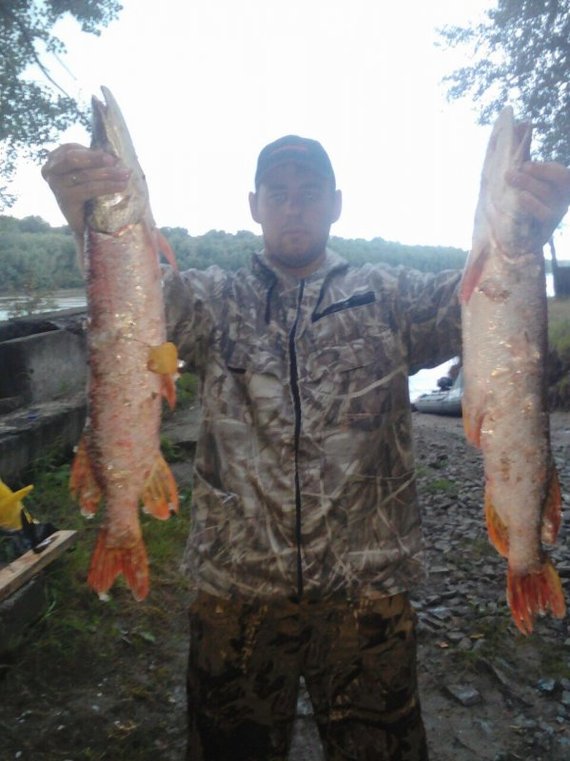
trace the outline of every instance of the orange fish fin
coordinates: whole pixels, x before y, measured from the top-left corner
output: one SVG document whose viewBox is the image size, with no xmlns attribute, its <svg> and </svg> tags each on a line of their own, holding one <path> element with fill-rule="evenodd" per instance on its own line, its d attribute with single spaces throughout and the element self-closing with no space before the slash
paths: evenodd
<svg viewBox="0 0 570 761">
<path fill-rule="evenodd" d="M 489 539 L 499 554 L 505 557 L 508 556 L 509 546 L 509 536 L 507 527 L 496 511 L 488 492 L 485 493 L 485 516 Z"/>
<path fill-rule="evenodd" d="M 102 496 L 101 490 L 95 478 L 90 459 L 87 447 L 85 434 L 83 435 L 77 447 L 71 469 L 69 486 L 72 496 L 78 500 L 80 504 L 82 514 L 87 517 L 92 517 L 95 513 Z"/>
<path fill-rule="evenodd" d="M 166 400 L 171 410 L 175 408 L 176 402 L 176 387 L 174 379 L 172 375 L 165 374 L 161 376 L 161 394 Z"/>
<path fill-rule="evenodd" d="M 509 568 L 508 574 L 507 591 L 509 604 L 514 622 L 519 630 L 526 635 L 532 632 L 534 619 L 537 614 L 544 614 L 547 610 L 551 611 L 553 616 L 560 619 L 566 615 L 566 606 L 561 582 L 558 574 L 550 560 L 546 560 L 539 571 L 523 575 L 517 575 Z"/>
<path fill-rule="evenodd" d="M 176 374 L 178 367 L 177 347 L 172 342 L 165 342 L 159 345 L 151 347 L 149 351 L 149 356 L 147 364 L 147 368 L 153 372 L 160 374 Z"/>
<path fill-rule="evenodd" d="M 459 299 L 462 304 L 466 304 L 480 281 L 484 266 L 488 257 L 488 248 L 485 246 L 474 246 L 467 260 L 459 288 Z"/>
<path fill-rule="evenodd" d="M 135 599 L 140 602 L 147 596 L 149 589 L 148 560 L 142 536 L 132 547 L 108 547 L 107 542 L 108 532 L 107 528 L 102 528 L 99 533 L 92 557 L 87 581 L 90 587 L 101 596 L 107 593 L 118 576 L 122 574 Z"/>
<path fill-rule="evenodd" d="M 481 448 L 481 432 L 484 416 L 482 413 L 472 414 L 468 408 L 464 405 L 462 412 L 464 430 L 467 441 L 478 448 Z"/>
<path fill-rule="evenodd" d="M 143 503 L 143 509 L 155 517 L 164 520 L 168 519 L 174 512 L 178 512 L 179 506 L 179 502 L 176 483 L 169 466 L 161 455 L 159 455 L 154 465 L 150 475 L 145 484 L 141 498 Z"/>
<path fill-rule="evenodd" d="M 167 401 L 172 410 L 176 403 L 176 395 L 175 378 L 177 374 L 178 364 L 178 359 L 176 346 L 170 342 L 166 342 L 158 346 L 151 347 L 149 351 L 149 356 L 147 364 L 147 368 L 152 371 L 161 375 L 161 393 Z"/>
<path fill-rule="evenodd" d="M 549 544 L 554 544 L 557 537 L 561 522 L 561 501 L 562 503 L 560 484 L 558 474 L 556 468 L 552 466 L 550 473 L 547 496 L 543 513 L 542 532 L 542 540 Z"/>
<path fill-rule="evenodd" d="M 157 249 L 162 253 L 168 262 L 173 267 L 176 271 L 178 268 L 174 252 L 171 247 L 168 241 L 165 237 L 159 230 L 155 230 L 155 237 Z"/>
</svg>

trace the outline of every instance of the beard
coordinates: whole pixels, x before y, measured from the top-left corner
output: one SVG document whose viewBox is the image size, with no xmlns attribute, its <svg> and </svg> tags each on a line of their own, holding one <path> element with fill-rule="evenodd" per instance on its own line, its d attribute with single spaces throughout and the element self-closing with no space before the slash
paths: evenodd
<svg viewBox="0 0 570 761">
<path fill-rule="evenodd" d="M 265 241 L 265 253 L 269 261 L 282 269 L 301 269 L 310 268 L 313 264 L 317 266 L 324 256 L 328 239 L 328 233 L 316 239 L 312 239 L 305 233 L 301 231 L 286 232 L 281 235 L 277 241 Z"/>
</svg>

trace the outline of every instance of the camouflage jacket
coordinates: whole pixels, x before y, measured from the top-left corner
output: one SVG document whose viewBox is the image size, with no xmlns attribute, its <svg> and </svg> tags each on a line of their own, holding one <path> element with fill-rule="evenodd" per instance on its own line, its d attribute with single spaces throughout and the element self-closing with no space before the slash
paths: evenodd
<svg viewBox="0 0 570 761">
<path fill-rule="evenodd" d="M 407 374 L 424 366 L 433 366 L 459 353 L 458 272 L 428 275 L 404 268 L 393 269 L 369 265 L 355 268 L 330 251 L 320 270 L 300 281 L 272 270 L 262 255 L 254 257 L 252 269 L 232 273 L 213 267 L 165 277 L 169 332 L 178 345 L 181 358 L 200 375 L 203 418 L 195 457 L 192 522 L 185 560 L 195 588 L 224 597 L 234 594 L 254 596 L 314 594 L 393 594 L 410 588 L 422 575 L 421 527 L 415 487 Z"/>
</svg>

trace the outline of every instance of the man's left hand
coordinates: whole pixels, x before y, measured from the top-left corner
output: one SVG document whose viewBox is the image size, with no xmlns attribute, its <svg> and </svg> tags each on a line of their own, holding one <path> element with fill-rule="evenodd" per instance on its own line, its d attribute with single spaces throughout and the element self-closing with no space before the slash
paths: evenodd
<svg viewBox="0 0 570 761">
<path fill-rule="evenodd" d="M 570 169 L 558 163 L 552 162 L 541 163 L 535 162 L 525 162 L 520 169 L 507 171 L 506 180 L 519 191 L 521 208 L 536 219 L 541 225 L 543 242 L 546 243 L 568 210 L 570 202 Z"/>
</svg>

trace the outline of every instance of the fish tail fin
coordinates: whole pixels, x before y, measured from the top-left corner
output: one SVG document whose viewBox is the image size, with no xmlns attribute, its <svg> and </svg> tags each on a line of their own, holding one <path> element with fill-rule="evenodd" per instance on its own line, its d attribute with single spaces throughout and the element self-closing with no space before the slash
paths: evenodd
<svg viewBox="0 0 570 761">
<path fill-rule="evenodd" d="M 164 343 L 150 348 L 147 366 L 149 370 L 158 374 L 161 376 L 161 393 L 166 399 L 171 409 L 173 409 L 176 403 L 176 394 L 175 379 L 178 369 L 178 359 L 176 346 L 170 342 L 164 342 Z"/>
<path fill-rule="evenodd" d="M 105 595 L 111 587 L 118 575 L 122 574 L 135 599 L 140 602 L 147 596 L 149 589 L 148 566 L 148 560 L 142 536 L 131 547 L 112 547 L 107 545 L 108 532 L 106 528 L 102 528 L 99 533 L 92 557 L 87 580 L 90 587 L 100 596 Z"/>
<path fill-rule="evenodd" d="M 549 609 L 553 616 L 560 619 L 566 615 L 566 607 L 562 585 L 559 576 L 550 559 L 546 559 L 539 570 L 524 575 L 516 574 L 510 567 L 508 572 L 507 591 L 509 604 L 514 622 L 519 630 L 526 635 L 532 633 L 535 614 L 543 614 Z"/>
<path fill-rule="evenodd" d="M 83 435 L 77 447 L 74 459 L 71 467 L 69 487 L 73 497 L 79 501 L 82 514 L 87 517 L 92 517 L 96 511 L 102 495 L 101 490 L 95 478 L 91 464 L 87 447 L 85 434 Z"/>
<path fill-rule="evenodd" d="M 176 483 L 169 466 L 160 454 L 156 460 L 150 475 L 145 484 L 143 492 L 141 497 L 145 512 L 152 514 L 155 517 L 162 520 L 168 519 L 173 513 L 178 512 L 179 506 L 179 502 Z"/>
<path fill-rule="evenodd" d="M 487 489 L 485 495 L 485 515 L 488 534 L 490 541 L 500 555 L 507 558 L 509 550 L 509 539 L 508 528 L 497 512 Z"/>
<path fill-rule="evenodd" d="M 541 533 L 543 541 L 549 544 L 554 544 L 557 537 L 561 522 L 561 505 L 562 499 L 559 479 L 557 471 L 553 464 L 550 471 L 548 483 L 548 488 L 542 520 L 542 528 Z"/>
</svg>

